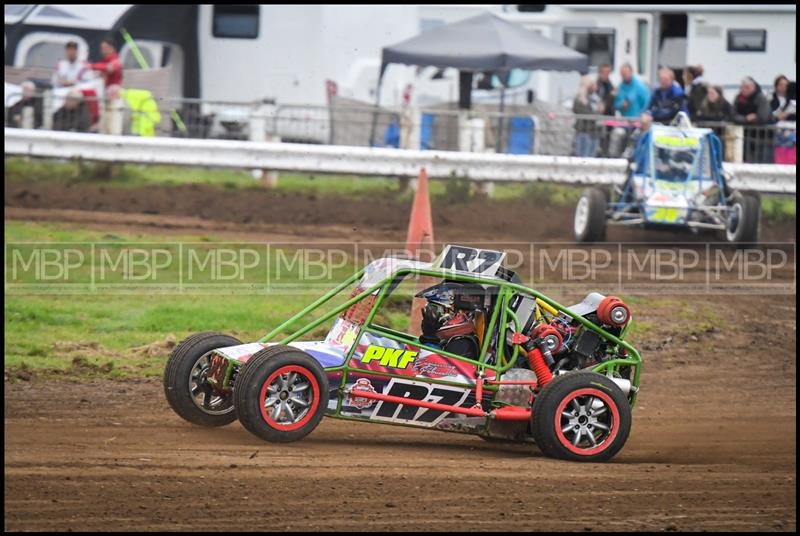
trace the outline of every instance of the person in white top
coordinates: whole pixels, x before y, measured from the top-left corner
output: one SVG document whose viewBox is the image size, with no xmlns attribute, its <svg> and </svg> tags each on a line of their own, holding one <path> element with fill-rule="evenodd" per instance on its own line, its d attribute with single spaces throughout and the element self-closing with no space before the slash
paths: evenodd
<svg viewBox="0 0 800 536">
<path fill-rule="evenodd" d="M 65 52 L 66 58 L 58 62 L 56 70 L 52 78 L 52 83 L 54 88 L 69 87 L 93 79 L 93 73 L 87 61 L 78 59 L 78 46 L 76 42 L 70 41 L 65 46 Z"/>
</svg>

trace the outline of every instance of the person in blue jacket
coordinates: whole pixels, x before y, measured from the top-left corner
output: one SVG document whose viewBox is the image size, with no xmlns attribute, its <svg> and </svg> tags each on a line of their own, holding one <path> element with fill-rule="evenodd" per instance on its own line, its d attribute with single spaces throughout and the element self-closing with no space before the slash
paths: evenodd
<svg viewBox="0 0 800 536">
<path fill-rule="evenodd" d="M 620 73 L 622 80 L 618 88 L 616 97 L 614 101 L 615 109 L 620 112 L 623 117 L 638 119 L 647 108 L 650 98 L 650 91 L 646 84 L 633 74 L 632 66 L 627 62 L 620 67 Z"/>
<path fill-rule="evenodd" d="M 662 68 L 658 70 L 659 84 L 654 91 L 647 112 L 652 116 L 653 121 L 667 124 L 681 111 L 688 113 L 687 98 L 683 89 L 675 80 L 674 72 L 668 68 Z"/>
</svg>

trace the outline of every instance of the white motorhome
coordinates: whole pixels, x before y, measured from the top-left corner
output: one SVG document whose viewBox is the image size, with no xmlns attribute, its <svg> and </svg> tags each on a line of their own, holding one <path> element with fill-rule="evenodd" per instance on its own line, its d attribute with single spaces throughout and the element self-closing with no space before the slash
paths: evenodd
<svg viewBox="0 0 800 536">
<path fill-rule="evenodd" d="M 704 67 L 706 80 L 724 87 L 729 98 L 736 94 L 743 76 L 752 76 L 769 92 L 776 76 L 782 73 L 794 81 L 796 74 L 796 5 L 755 4 L 751 5 L 656 5 L 632 5 L 575 4 L 571 5 L 503 5 L 503 16 L 564 44 L 588 54 L 592 69 L 605 62 L 612 65 L 617 83 L 619 67 L 624 63 L 631 63 L 638 75 L 655 85 L 658 66 L 666 66 L 679 71 L 685 66 L 699 64 Z M 542 99 L 559 102 L 573 96 L 579 77 L 566 73 L 537 73 L 540 79 L 539 92 Z"/>
<path fill-rule="evenodd" d="M 733 92 L 744 75 L 751 75 L 768 88 L 778 73 L 796 78 L 796 5 L 464 5 L 5 5 L 5 66 L 52 68 L 63 53 L 63 45 L 70 40 L 78 41 L 80 57 L 99 59 L 99 41 L 107 34 L 118 36 L 123 27 L 135 38 L 151 68 L 164 70 L 165 96 L 198 98 L 209 101 L 249 101 L 270 99 L 280 104 L 327 104 L 326 80 L 336 82 L 339 95 L 373 103 L 382 48 L 436 27 L 489 10 L 589 55 L 592 68 L 610 62 L 616 74 L 621 63 L 630 62 L 641 76 L 654 83 L 657 65 L 679 68 L 691 64 L 703 64 L 707 78 Z M 381 102 L 387 105 L 400 105 L 406 85 L 413 85 L 412 102 L 419 105 L 457 101 L 459 79 L 455 70 L 391 65 L 384 79 Z M 578 73 L 516 72 L 505 97 L 508 104 L 522 104 L 535 93 L 537 100 L 561 104 L 575 95 Z M 491 84 L 475 91 L 473 102 L 498 102 L 499 90 Z M 128 45 L 122 43 L 121 55 L 126 70 L 139 67 Z"/>
<path fill-rule="evenodd" d="M 63 47 L 69 40 L 79 43 L 79 58 L 99 60 L 99 43 L 107 35 L 113 35 L 121 46 L 120 55 L 126 69 L 140 68 L 129 45 L 122 41 L 119 30 L 124 28 L 133 36 L 151 68 L 167 69 L 170 73 L 169 96 L 195 98 L 211 101 L 247 101 L 270 99 L 282 104 L 323 104 L 327 103 L 326 80 L 334 81 L 345 95 L 370 102 L 374 95 L 382 47 L 407 39 L 428 28 L 480 13 L 489 6 L 448 6 L 442 14 L 432 6 L 406 5 L 116 5 L 5 5 L 5 66 L 52 69 L 63 56 Z M 384 97 L 387 104 L 400 102 L 403 84 L 387 84 Z M 434 17 L 426 17 L 425 11 L 432 9 Z"/>
</svg>

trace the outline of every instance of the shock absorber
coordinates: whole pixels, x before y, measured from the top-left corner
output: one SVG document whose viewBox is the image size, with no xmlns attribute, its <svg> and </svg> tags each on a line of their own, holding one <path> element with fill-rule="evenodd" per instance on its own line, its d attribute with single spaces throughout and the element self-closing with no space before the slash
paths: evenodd
<svg viewBox="0 0 800 536">
<path fill-rule="evenodd" d="M 553 327 L 548 325 L 541 324 L 533 330 L 530 337 L 520 333 L 513 334 L 512 343 L 521 345 L 527 353 L 528 360 L 530 365 L 537 377 L 537 381 L 540 386 L 544 386 L 552 380 L 553 376 L 550 367 L 554 364 L 553 353 L 559 351 L 562 340 L 560 333 Z"/>
</svg>

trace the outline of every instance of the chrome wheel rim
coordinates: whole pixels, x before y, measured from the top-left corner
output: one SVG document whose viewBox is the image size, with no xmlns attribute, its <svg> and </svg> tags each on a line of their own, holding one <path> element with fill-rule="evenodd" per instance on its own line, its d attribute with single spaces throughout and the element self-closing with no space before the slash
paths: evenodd
<svg viewBox="0 0 800 536">
<path fill-rule="evenodd" d="M 576 237 L 580 237 L 584 232 L 588 224 L 589 202 L 586 196 L 580 198 L 576 207 L 574 223 L 574 232 Z"/>
<path fill-rule="evenodd" d="M 208 383 L 207 378 L 208 372 L 210 365 L 212 350 L 203 355 L 196 361 L 189 374 L 189 386 L 190 396 L 194 404 L 202 411 L 210 415 L 221 415 L 226 414 L 234 410 L 232 399 L 231 395 L 221 395 L 215 394 L 212 386 Z"/>
<path fill-rule="evenodd" d="M 561 431 L 574 447 L 584 449 L 600 447 L 609 437 L 612 432 L 613 422 L 611 412 L 607 404 L 597 396 L 586 395 L 573 397 L 567 405 L 567 408 L 561 412 Z"/>
<path fill-rule="evenodd" d="M 264 399 L 264 409 L 274 423 L 283 426 L 296 424 L 304 420 L 312 407 L 313 399 L 313 389 L 308 377 L 293 371 L 278 375 L 266 388 L 266 395 Z"/>
<path fill-rule="evenodd" d="M 728 223 L 726 233 L 728 241 L 733 241 L 736 237 L 736 233 L 738 229 L 739 225 L 741 221 L 742 209 L 742 204 L 736 203 L 732 208 L 731 212 L 728 218 Z"/>
</svg>

